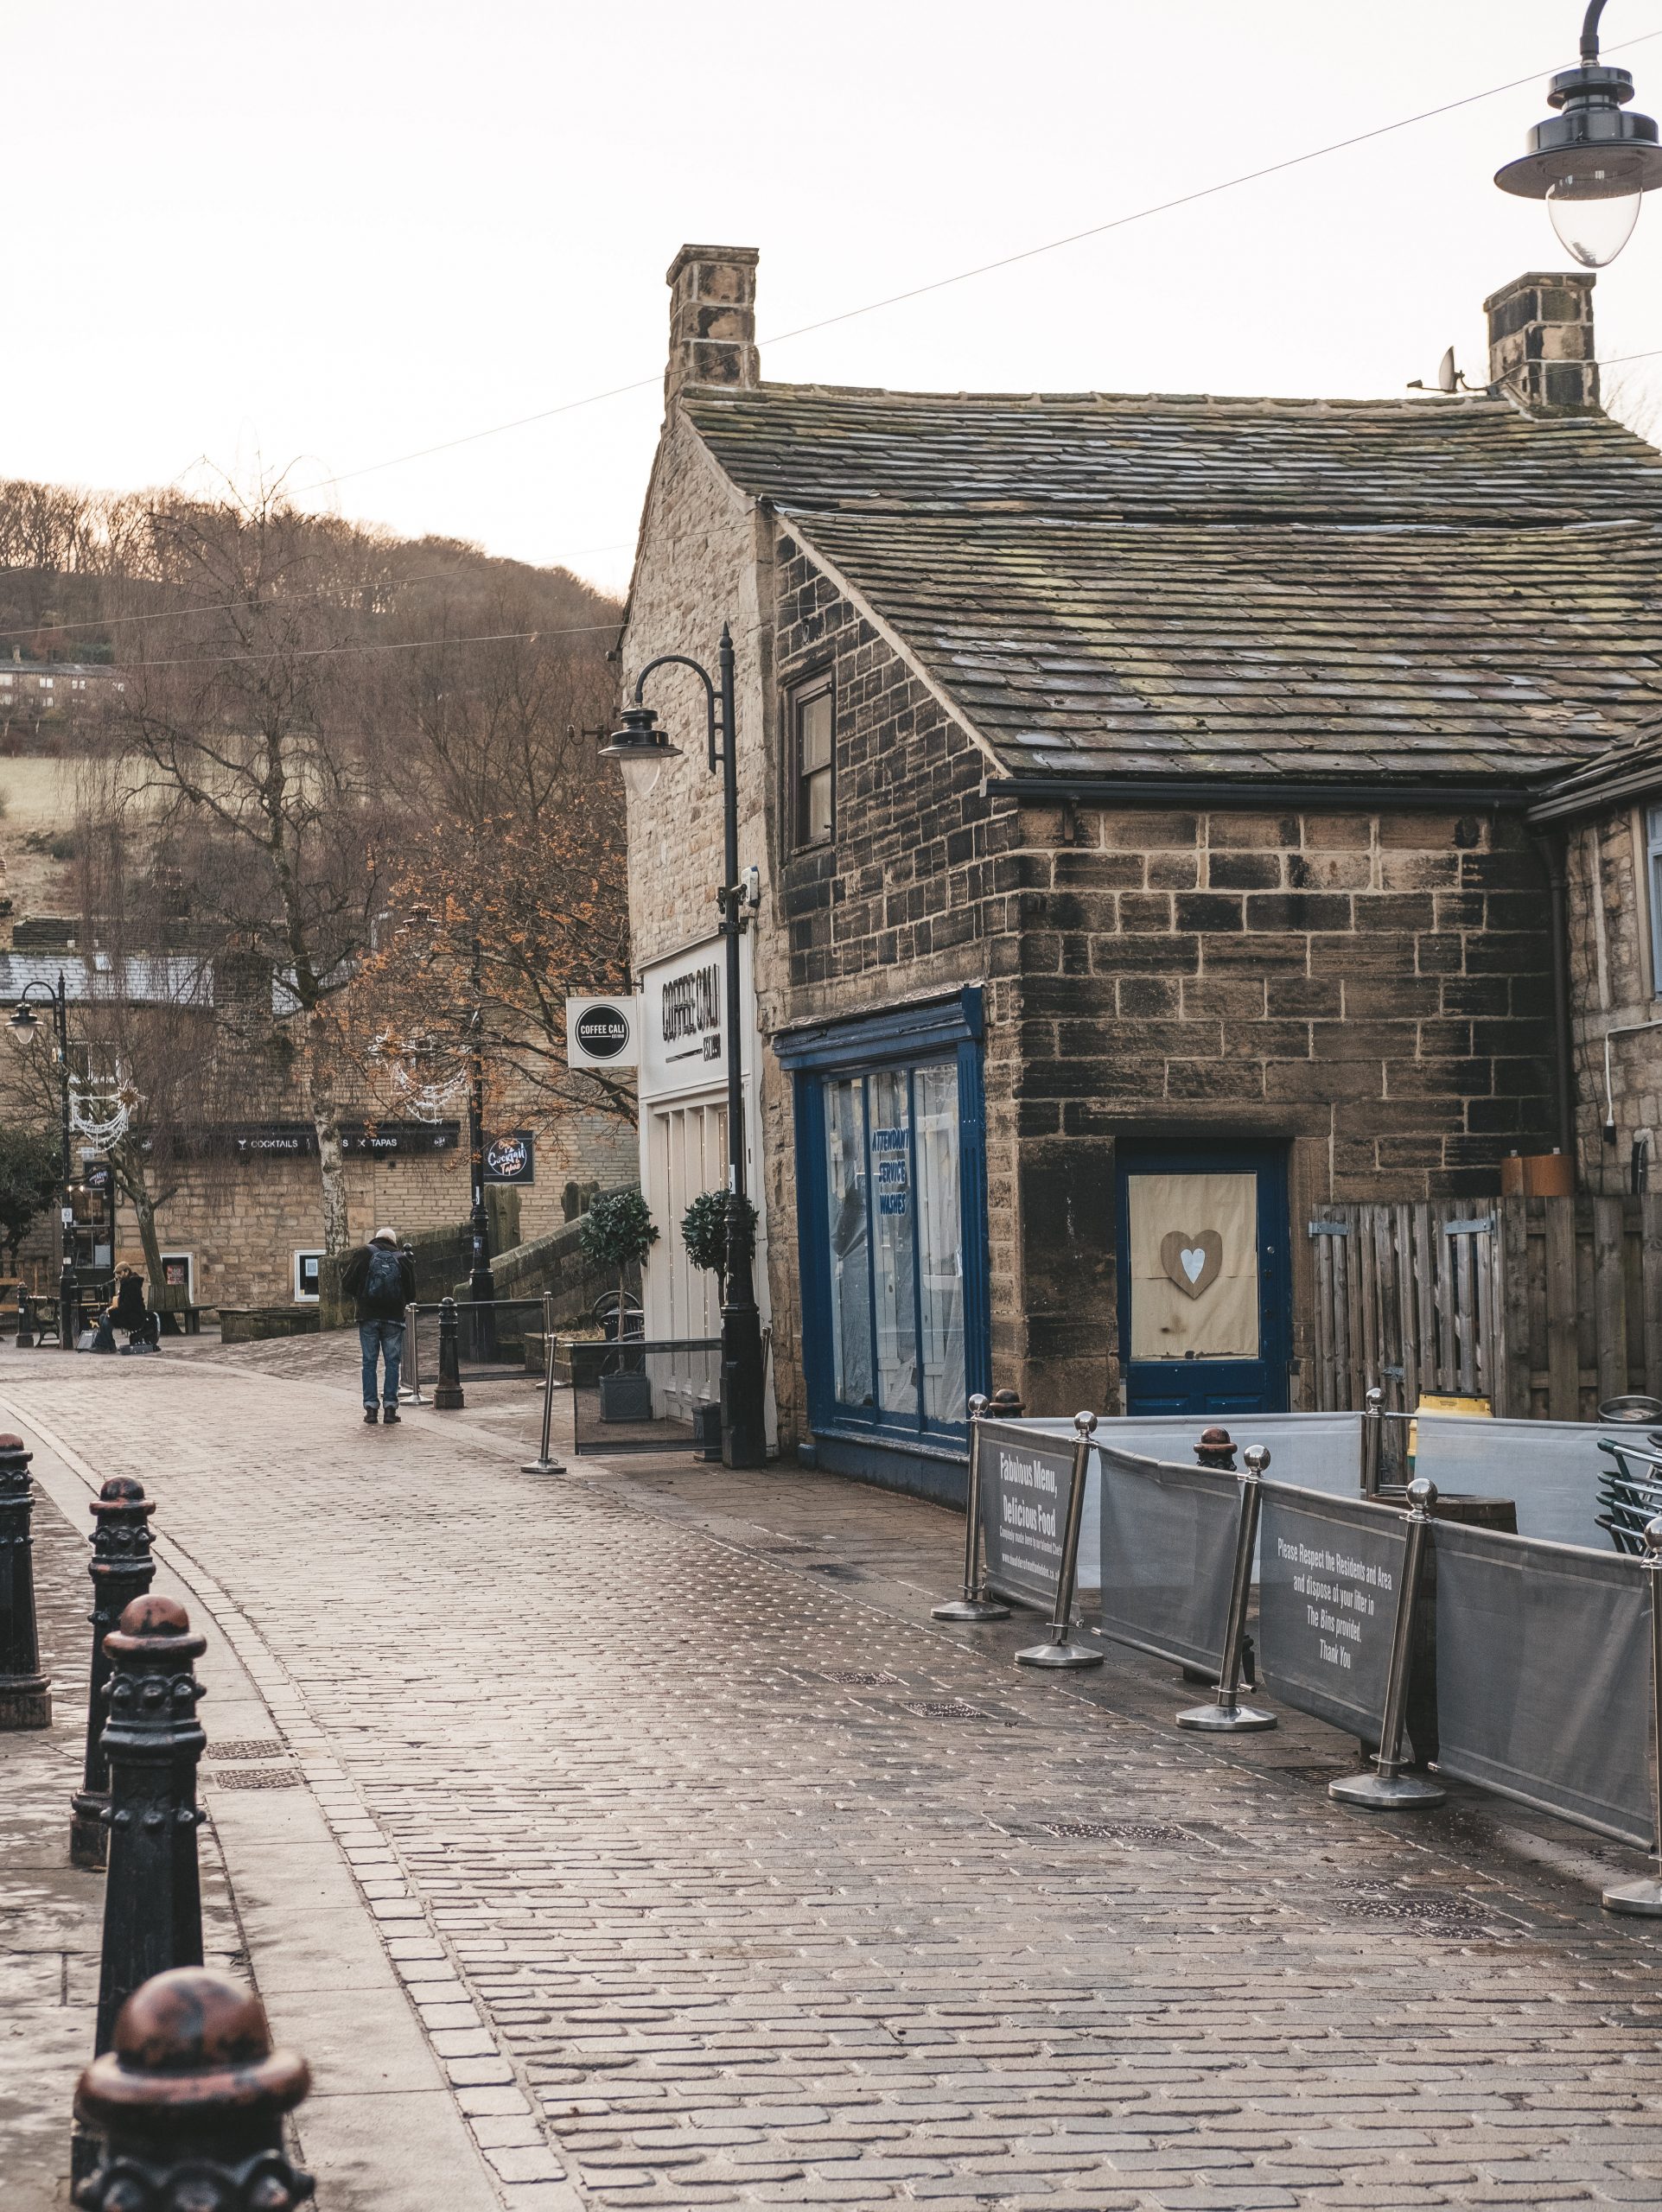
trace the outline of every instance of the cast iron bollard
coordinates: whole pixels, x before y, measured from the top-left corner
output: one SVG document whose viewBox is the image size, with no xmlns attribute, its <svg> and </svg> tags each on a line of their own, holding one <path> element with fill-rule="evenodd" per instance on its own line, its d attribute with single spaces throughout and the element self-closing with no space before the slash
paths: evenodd
<svg viewBox="0 0 1662 2212">
<path fill-rule="evenodd" d="M 1019 1419 L 1025 1414 L 1024 1403 L 1019 1392 L 1010 1388 L 1004 1388 L 994 1393 L 990 1402 L 988 1417 L 1001 1421 Z"/>
<path fill-rule="evenodd" d="M 1648 1603 L 1651 1656 L 1652 1732 L 1650 1773 L 1652 1797 L 1654 1872 L 1634 1882 L 1604 1891 L 1602 1902 L 1606 1910 L 1642 1917 L 1662 1917 L 1662 1516 L 1649 1522 L 1645 1530 L 1646 1556 L 1644 1563 Z"/>
<path fill-rule="evenodd" d="M 108 1839 L 109 1773 L 102 1740 L 111 1663 L 104 1642 L 129 1605 L 149 1591 L 154 1574 L 149 1520 L 156 1510 L 136 1479 L 118 1476 L 105 1481 L 98 1500 L 89 1507 L 96 1525 L 88 1570 L 93 1587 L 92 1645 L 83 1780 L 80 1789 L 72 1796 L 71 1859 L 73 1866 L 96 1871 L 105 1866 Z"/>
<path fill-rule="evenodd" d="M 80 2212 L 290 2212 L 313 2197 L 314 2180 L 290 2163 L 283 2146 L 283 2119 L 309 2092 L 309 2071 L 302 2057 L 273 2050 L 264 2008 L 254 1994 L 221 1974 L 187 1967 L 158 1975 L 142 1986 L 122 2008 L 111 2051 L 95 2059 L 80 2077 L 74 2102 L 77 2120 L 105 2142 L 100 2163 L 73 2190 Z"/>
<path fill-rule="evenodd" d="M 1413 1634 L 1428 1529 L 1437 1494 L 1434 1483 L 1420 1478 L 1408 1486 L 1409 1511 L 1379 1751 L 1373 1756 L 1373 1772 L 1340 1779 L 1329 1784 L 1328 1794 L 1335 1801 L 1372 1810 L 1430 1808 L 1443 1802 L 1446 1792 L 1428 1780 L 1404 1771 L 1403 1744 L 1413 1656 Z"/>
<path fill-rule="evenodd" d="M 459 1375 L 458 1317 L 455 1298 L 447 1295 L 441 1300 L 439 1314 L 437 1378 L 431 1402 L 436 1410 L 462 1410 L 465 1402 Z"/>
<path fill-rule="evenodd" d="M 1072 1616 L 1077 1576 L 1078 1552 L 1092 1438 L 1098 1424 L 1096 1414 L 1082 1410 L 1074 1416 L 1075 1447 L 1062 1539 L 1062 1554 L 1058 1574 L 1055 1611 L 1047 1643 L 1016 1652 L 1017 1664 L 1066 1670 L 1102 1665 L 1105 1655 L 1100 1649 L 1073 1641 Z"/>
<path fill-rule="evenodd" d="M 1213 1704 L 1188 1709 L 1175 1717 L 1178 1727 L 1207 1732 L 1262 1732 L 1277 1726 L 1275 1716 L 1239 1702 L 1239 1693 L 1248 1643 L 1245 1628 L 1262 1499 L 1262 1476 L 1271 1462 L 1269 1448 L 1258 1446 L 1246 1447 L 1245 1471 L 1239 1473 L 1237 1535 L 1230 1599 L 1223 1643 L 1222 1666 Z M 1218 1471 L 1232 1472 L 1233 1447 L 1224 1429 L 1207 1429 L 1196 1450 L 1202 1465 L 1219 1465 L 1217 1460 L 1207 1461 L 1205 1452 L 1226 1452 L 1231 1465 Z"/>
<path fill-rule="evenodd" d="M 178 1603 L 152 1592 L 131 1603 L 105 1643 L 112 1665 L 103 1746 L 109 1770 L 109 1846 L 95 2055 L 110 2050 L 120 2007 L 143 1982 L 170 1967 L 201 1965 L 202 1944 L 197 1846 L 196 1771 L 205 1740 L 194 1708 L 203 1692 L 191 1669 L 206 1646 Z"/>
<path fill-rule="evenodd" d="M 18 1326 L 15 1342 L 17 1349 L 34 1348 L 35 1340 L 31 1296 L 26 1286 L 20 1284 L 18 1294 Z"/>
<path fill-rule="evenodd" d="M 1194 1448 L 1196 1459 L 1200 1466 L 1225 1472 L 1236 1473 L 1235 1459 L 1236 1447 L 1226 1428 L 1213 1425 L 1204 1430 Z"/>
<path fill-rule="evenodd" d="M 967 1491 L 964 1580 L 961 1597 L 932 1608 L 932 1618 L 951 1622 L 977 1624 L 1009 1618 L 1009 1608 L 990 1597 L 982 1557 L 981 1454 L 984 1448 L 981 1426 L 989 1414 L 989 1401 L 984 1395 L 975 1393 L 968 1401 L 971 1430 Z"/>
<path fill-rule="evenodd" d="M 30 1453 L 16 1434 L 0 1435 L 0 1730 L 18 1731 L 48 1728 L 51 1722 L 50 1681 L 40 1670 L 32 1568 Z"/>
</svg>

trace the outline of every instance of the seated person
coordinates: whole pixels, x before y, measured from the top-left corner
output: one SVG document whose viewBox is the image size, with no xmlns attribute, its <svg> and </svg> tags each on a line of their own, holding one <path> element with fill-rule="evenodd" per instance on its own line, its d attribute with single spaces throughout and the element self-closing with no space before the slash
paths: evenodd
<svg viewBox="0 0 1662 2212">
<path fill-rule="evenodd" d="M 108 1313 L 112 1325 L 127 1332 L 130 1344 L 135 1346 L 142 1343 L 154 1349 L 159 1332 L 159 1318 L 147 1310 L 143 1280 L 131 1266 L 123 1265 L 118 1268 L 116 1297 Z"/>
</svg>

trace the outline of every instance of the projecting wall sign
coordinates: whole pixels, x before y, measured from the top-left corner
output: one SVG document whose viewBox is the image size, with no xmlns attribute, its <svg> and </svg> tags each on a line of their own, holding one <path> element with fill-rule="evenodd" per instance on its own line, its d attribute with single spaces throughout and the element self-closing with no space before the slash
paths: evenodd
<svg viewBox="0 0 1662 2212">
<path fill-rule="evenodd" d="M 609 1071 L 639 1065 L 640 1001 L 633 995 L 604 998 L 573 997 L 566 1001 L 567 1054 L 569 1066 Z"/>
</svg>

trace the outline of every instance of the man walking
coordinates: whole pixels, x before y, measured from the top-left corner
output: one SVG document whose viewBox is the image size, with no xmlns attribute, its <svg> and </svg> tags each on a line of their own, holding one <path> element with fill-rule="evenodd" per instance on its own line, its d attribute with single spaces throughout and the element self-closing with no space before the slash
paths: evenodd
<svg viewBox="0 0 1662 2212">
<path fill-rule="evenodd" d="M 381 1385 L 382 1418 L 387 1426 L 399 1422 L 398 1407 L 404 1311 L 415 1300 L 416 1282 L 413 1255 L 399 1250 L 396 1230 L 384 1226 L 348 1260 L 341 1278 L 343 1294 L 354 1297 L 360 1338 L 365 1423 L 377 1424 L 377 1365 L 379 1355 L 383 1369 Z"/>
</svg>

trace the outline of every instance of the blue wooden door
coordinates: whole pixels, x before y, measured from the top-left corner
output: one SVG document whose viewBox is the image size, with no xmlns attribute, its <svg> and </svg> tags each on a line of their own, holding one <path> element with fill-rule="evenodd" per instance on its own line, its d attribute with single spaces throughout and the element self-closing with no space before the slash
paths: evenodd
<svg viewBox="0 0 1662 2212">
<path fill-rule="evenodd" d="M 1290 1286 L 1285 1154 L 1279 1149 L 1218 1147 L 1141 1151 L 1121 1147 L 1118 1169 L 1119 1337 L 1124 1408 L 1128 1414 L 1221 1416 L 1283 1410 L 1287 1405 Z"/>
</svg>

